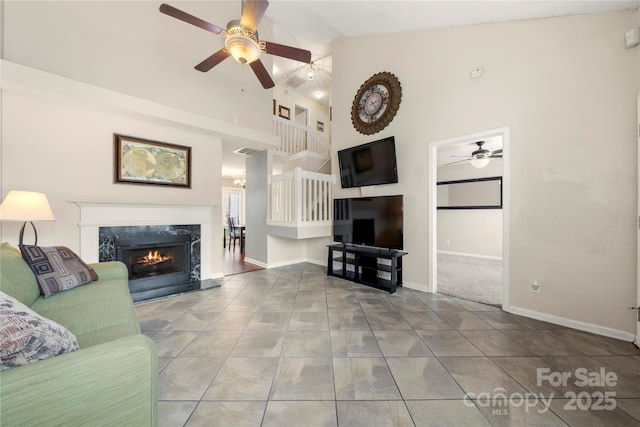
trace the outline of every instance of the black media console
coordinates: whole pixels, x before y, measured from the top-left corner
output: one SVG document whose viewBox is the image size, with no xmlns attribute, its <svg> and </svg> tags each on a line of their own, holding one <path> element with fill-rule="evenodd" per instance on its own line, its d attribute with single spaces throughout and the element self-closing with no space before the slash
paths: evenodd
<svg viewBox="0 0 640 427">
<path fill-rule="evenodd" d="M 380 289 L 387 290 L 391 293 L 395 293 L 397 286 L 402 286 L 402 258 L 407 252 L 391 249 L 386 249 L 343 244 L 328 245 L 327 275 L 341 278 Z M 338 269 L 334 269 L 334 263 L 341 265 Z M 380 262 L 388 259 L 390 263 Z M 338 251 L 338 256 L 333 254 Z M 380 276 L 388 276 L 388 278 Z"/>
</svg>

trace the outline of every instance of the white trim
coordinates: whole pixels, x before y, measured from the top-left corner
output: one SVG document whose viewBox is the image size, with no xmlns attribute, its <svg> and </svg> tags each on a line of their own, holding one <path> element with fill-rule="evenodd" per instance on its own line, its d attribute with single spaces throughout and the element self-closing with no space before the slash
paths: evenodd
<svg viewBox="0 0 640 427">
<path fill-rule="evenodd" d="M 458 144 L 474 140 L 480 140 L 495 136 L 502 135 L 503 145 L 503 171 L 502 175 L 503 195 L 503 247 L 502 268 L 503 272 L 502 301 L 502 308 L 506 311 L 510 306 L 509 281 L 509 244 L 510 236 L 509 231 L 510 215 L 510 162 L 509 158 L 510 142 L 510 135 L 509 126 L 503 127 L 445 140 L 428 143 L 428 225 L 429 229 L 428 250 L 428 259 L 427 292 L 433 293 L 437 291 L 437 264 L 436 260 L 437 246 L 437 211 L 436 207 L 437 181 L 437 149 L 443 146 L 451 144 Z"/>
<path fill-rule="evenodd" d="M 507 312 L 514 314 L 538 320 L 563 326 L 574 329 L 592 333 L 604 336 L 629 342 L 633 342 L 635 334 L 580 321 L 524 308 L 512 306 L 507 310 L 502 309 Z"/>
<path fill-rule="evenodd" d="M 636 280 L 636 307 L 639 307 L 637 310 L 640 310 L 640 93 L 637 96 L 637 106 L 636 104 L 637 112 L 637 126 L 636 130 L 637 134 L 637 168 L 638 176 L 636 194 L 638 196 L 637 209 L 637 214 L 639 223 L 636 232 L 637 257 L 636 264 L 637 275 Z M 636 328 L 635 345 L 640 347 L 640 314 L 635 311 L 636 319 Z"/>
<path fill-rule="evenodd" d="M 456 252 L 448 251 L 443 251 L 439 250 L 438 249 L 437 254 L 442 254 L 460 256 L 478 258 L 482 259 L 497 260 L 501 261 L 503 259 L 502 257 L 486 255 L 467 253 Z"/>
<path fill-rule="evenodd" d="M 245 256 L 245 262 L 247 262 L 258 266 L 262 268 L 268 268 L 267 264 L 264 263 L 260 261 L 254 260 L 256 259 L 249 258 Z"/>
<path fill-rule="evenodd" d="M 402 287 L 427 293 L 433 293 L 429 290 L 429 286 L 424 284 L 417 283 L 408 281 L 403 281 L 403 283 Z"/>
</svg>

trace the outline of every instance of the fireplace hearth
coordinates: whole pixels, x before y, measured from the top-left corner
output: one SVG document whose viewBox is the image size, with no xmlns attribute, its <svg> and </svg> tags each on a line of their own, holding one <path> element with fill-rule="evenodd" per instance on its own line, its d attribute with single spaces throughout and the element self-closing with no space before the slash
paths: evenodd
<svg viewBox="0 0 640 427">
<path fill-rule="evenodd" d="M 127 266 L 129 277 L 129 287 L 132 298 L 135 302 L 201 289 L 200 270 L 200 231 L 198 225 L 170 225 L 166 226 L 145 226 L 101 227 L 99 232 L 100 250 L 100 261 L 121 261 Z"/>
</svg>

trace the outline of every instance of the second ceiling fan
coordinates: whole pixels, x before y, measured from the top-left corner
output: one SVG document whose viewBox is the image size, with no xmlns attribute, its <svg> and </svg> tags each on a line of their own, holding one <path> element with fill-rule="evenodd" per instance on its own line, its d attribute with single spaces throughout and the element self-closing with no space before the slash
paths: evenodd
<svg viewBox="0 0 640 427">
<path fill-rule="evenodd" d="M 311 63 L 311 51 L 260 40 L 258 36 L 257 28 L 266 11 L 269 4 L 267 0 L 247 0 L 242 2 L 241 18 L 230 21 L 224 29 L 185 12 L 167 4 L 161 4 L 160 12 L 198 27 L 217 35 L 225 37 L 225 47 L 220 49 L 200 63 L 194 67 L 201 72 L 207 72 L 231 55 L 238 62 L 249 65 L 265 89 L 272 88 L 275 84 L 260 59 L 262 52 L 306 63 Z"/>
<path fill-rule="evenodd" d="M 455 161 L 442 166 L 447 166 L 464 162 L 469 161 L 471 165 L 477 168 L 481 168 L 487 165 L 491 158 L 502 158 L 502 149 L 492 151 L 482 148 L 486 141 L 479 141 L 475 143 L 478 147 L 476 150 L 471 153 L 471 156 L 450 156 L 453 157 L 466 157 L 466 159 L 462 160 Z"/>
</svg>

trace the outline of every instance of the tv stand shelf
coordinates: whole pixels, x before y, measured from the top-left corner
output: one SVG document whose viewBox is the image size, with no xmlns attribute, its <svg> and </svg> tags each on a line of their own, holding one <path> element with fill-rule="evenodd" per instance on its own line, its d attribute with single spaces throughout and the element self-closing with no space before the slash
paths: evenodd
<svg viewBox="0 0 640 427">
<path fill-rule="evenodd" d="M 391 293 L 395 293 L 398 286 L 402 286 L 402 257 L 408 253 L 392 249 L 387 249 L 340 244 L 328 245 L 327 275 L 341 278 L 380 289 L 387 290 Z M 381 278 L 381 272 L 388 273 L 389 279 Z M 334 269 L 334 262 L 341 265 L 338 269 Z M 333 252 L 339 252 L 340 256 L 335 256 Z M 379 262 L 388 259 L 390 263 Z M 347 267 L 353 265 L 353 270 Z"/>
</svg>

